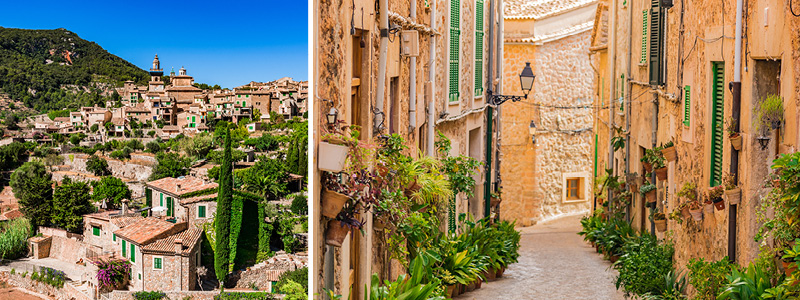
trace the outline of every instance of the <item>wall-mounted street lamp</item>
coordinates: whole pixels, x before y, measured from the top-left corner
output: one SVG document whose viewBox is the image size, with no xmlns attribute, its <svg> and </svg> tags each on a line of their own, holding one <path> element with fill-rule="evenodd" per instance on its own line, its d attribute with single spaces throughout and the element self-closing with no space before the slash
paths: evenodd
<svg viewBox="0 0 800 300">
<path fill-rule="evenodd" d="M 529 130 L 530 136 L 531 134 L 532 143 L 535 144 L 536 144 L 536 135 L 537 131 L 536 126 L 533 120 L 530 123 Z"/>
<path fill-rule="evenodd" d="M 333 127 L 336 123 L 338 118 L 338 112 L 335 108 L 331 108 L 327 114 L 326 115 L 327 123 L 329 127 Z"/>
<path fill-rule="evenodd" d="M 523 99 L 527 99 L 527 96 L 531 90 L 535 77 L 530 66 L 530 62 L 526 62 L 526 65 L 519 76 L 520 80 L 521 88 L 524 94 L 523 96 L 497 95 L 493 95 L 491 90 L 487 91 L 489 103 L 493 105 L 499 105 L 509 100 L 513 102 L 517 102 Z"/>
</svg>

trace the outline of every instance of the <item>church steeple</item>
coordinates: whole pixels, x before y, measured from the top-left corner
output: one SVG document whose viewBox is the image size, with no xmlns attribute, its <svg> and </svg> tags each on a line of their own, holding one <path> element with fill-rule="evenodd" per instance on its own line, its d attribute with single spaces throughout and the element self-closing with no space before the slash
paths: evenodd
<svg viewBox="0 0 800 300">
<path fill-rule="evenodd" d="M 157 53 L 153 61 L 152 69 L 151 67 L 149 74 L 151 75 L 151 81 L 156 82 L 160 81 L 163 74 L 163 70 L 160 67 L 160 62 L 158 58 Z"/>
<path fill-rule="evenodd" d="M 182 76 L 186 76 L 186 69 L 182 66 L 180 70 L 179 71 L 179 75 Z"/>
<path fill-rule="evenodd" d="M 170 77 L 176 76 L 175 75 L 174 68 L 173 66 L 170 73 Z"/>
<path fill-rule="evenodd" d="M 153 61 L 153 65 L 152 66 L 151 71 L 161 71 L 160 64 L 160 63 L 157 53 Z"/>
</svg>

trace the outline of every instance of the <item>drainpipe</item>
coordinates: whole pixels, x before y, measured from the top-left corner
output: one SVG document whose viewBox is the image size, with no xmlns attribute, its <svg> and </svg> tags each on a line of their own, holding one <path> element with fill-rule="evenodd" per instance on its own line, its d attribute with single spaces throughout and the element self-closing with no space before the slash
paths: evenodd
<svg viewBox="0 0 800 300">
<path fill-rule="evenodd" d="M 630 172 L 630 165 L 631 135 L 630 135 L 632 100 L 632 87 L 633 85 L 631 81 L 632 63 L 633 52 L 632 51 L 632 34 L 633 26 L 632 28 L 633 11 L 629 3 L 628 12 L 629 12 L 628 19 L 628 53 L 626 61 L 627 61 L 627 78 L 623 84 L 627 84 L 627 95 L 624 107 L 625 107 L 625 130 L 626 134 L 625 155 L 625 175 L 627 180 L 627 176 Z M 626 221 L 630 222 L 630 213 L 631 205 L 626 210 Z"/>
<path fill-rule="evenodd" d="M 432 157 L 435 156 L 434 141 L 434 137 L 435 107 L 435 103 L 434 99 L 436 94 L 435 90 L 436 50 L 436 36 L 432 33 L 429 38 L 429 53 L 430 51 L 429 63 L 428 86 L 430 90 L 428 91 L 429 99 L 427 99 L 428 103 L 427 124 L 427 136 L 426 149 L 427 155 Z M 430 1 L 430 27 L 435 30 L 436 27 L 436 1 Z"/>
<path fill-rule="evenodd" d="M 493 118 L 494 110 L 492 106 L 488 106 L 486 112 L 486 118 L 487 122 L 486 131 L 486 146 L 485 169 L 484 200 L 484 217 L 489 217 L 491 214 L 491 198 L 492 164 L 492 158 Z M 487 94 L 492 94 L 493 84 L 492 73 L 493 75 L 493 51 L 492 47 L 488 47 L 488 72 L 489 75 L 485 98 L 488 104 L 489 101 Z M 492 41 L 494 36 L 494 26 L 490 25 L 488 41 Z M 489 0 L 489 11 L 494 12 L 494 1 Z M 490 24 L 494 24 L 494 13 L 491 13 L 489 23 Z"/>
<path fill-rule="evenodd" d="M 652 145 L 652 149 L 655 149 L 657 142 L 658 114 L 659 109 L 658 100 L 658 93 L 653 86 L 653 99 L 652 122 L 652 133 L 651 137 Z M 653 220 L 650 220 L 651 229 L 650 230 L 651 234 L 655 236 L 656 234 L 655 225 Z M 656 176 L 654 170 L 651 173 L 651 182 L 656 185 Z M 655 208 L 650 208 L 651 210 L 655 210 Z"/>
<path fill-rule="evenodd" d="M 410 69 L 409 102 L 409 133 L 414 136 L 416 129 L 416 114 L 417 78 L 417 57 L 413 55 L 410 59 Z M 410 3 L 410 17 L 413 22 L 416 22 L 417 12 L 416 10 L 417 0 L 411 0 Z"/>
<path fill-rule="evenodd" d="M 496 36 L 496 57 L 495 61 L 496 65 L 496 78 L 499 80 L 495 90 L 497 94 L 502 94 L 502 82 L 503 66 L 502 62 L 503 54 L 503 32 L 504 28 L 503 5 L 502 0 L 497 0 L 497 6 L 498 22 L 497 26 L 498 28 Z M 502 187 L 501 171 L 500 167 L 501 143 L 501 122 L 498 122 L 497 127 L 496 150 L 495 162 L 496 174 L 496 179 L 495 184 L 497 190 Z M 498 106 L 497 113 L 498 120 L 502 120 L 501 117 L 502 109 Z"/>
<path fill-rule="evenodd" d="M 734 130 L 739 131 L 741 106 L 741 74 L 742 54 L 743 8 L 743 0 L 737 0 L 736 6 L 735 41 L 734 68 L 734 79 L 731 87 L 733 97 L 732 110 L 732 114 Z M 737 205 L 729 205 L 728 248 L 728 257 L 731 262 L 736 262 L 737 221 Z M 738 183 L 739 152 L 731 146 L 731 160 L 729 172 L 733 175 L 734 181 Z"/>
<path fill-rule="evenodd" d="M 617 1 L 613 0 L 611 4 L 610 36 L 608 41 L 609 69 L 609 90 L 610 100 L 608 117 L 609 115 L 609 125 L 608 166 L 612 171 L 612 176 L 614 173 L 614 152 L 613 145 L 611 141 L 614 135 L 615 119 L 615 104 L 616 100 L 615 96 L 616 62 L 616 41 Z M 608 191 L 609 213 L 614 206 L 613 193 L 610 189 Z"/>
<path fill-rule="evenodd" d="M 377 90 L 376 107 L 373 132 L 378 133 L 382 132 L 385 115 L 380 115 L 383 111 L 384 105 L 385 83 L 386 79 L 387 55 L 389 30 L 388 15 L 388 0 L 379 0 L 380 30 L 379 63 Z"/>
</svg>

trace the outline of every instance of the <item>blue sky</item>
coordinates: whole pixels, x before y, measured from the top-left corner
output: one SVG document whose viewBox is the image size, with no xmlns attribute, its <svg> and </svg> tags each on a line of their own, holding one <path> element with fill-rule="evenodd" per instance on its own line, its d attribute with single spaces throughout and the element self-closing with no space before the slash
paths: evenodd
<svg viewBox="0 0 800 300">
<path fill-rule="evenodd" d="M 255 81 L 269 81 L 286 76 L 301 80 L 308 80 L 307 15 L 309 10 L 307 1 L 163 1 L 29 1 L 7 1 L 2 5 L 5 12 L 0 20 L 0 26 L 9 28 L 46 29 L 64 28 L 78 34 L 81 38 L 95 42 L 108 51 L 146 70 L 150 68 L 154 55 L 158 54 L 165 74 L 174 66 L 176 73 L 183 65 L 196 82 L 220 85 L 224 87 L 233 87 Z"/>
</svg>

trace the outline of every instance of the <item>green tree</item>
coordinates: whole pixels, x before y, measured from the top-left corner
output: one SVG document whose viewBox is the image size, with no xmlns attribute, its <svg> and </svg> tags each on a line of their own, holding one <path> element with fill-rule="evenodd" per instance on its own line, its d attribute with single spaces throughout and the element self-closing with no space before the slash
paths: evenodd
<svg viewBox="0 0 800 300">
<path fill-rule="evenodd" d="M 159 152 L 161 148 L 160 145 L 160 143 L 154 140 L 155 141 L 151 141 L 146 144 L 146 151 L 147 151 L 154 154 Z"/>
<path fill-rule="evenodd" d="M 97 132 L 99 128 L 98 124 L 94 124 L 90 127 L 90 131 L 93 133 Z"/>
<path fill-rule="evenodd" d="M 191 161 L 186 158 L 182 158 L 179 154 L 172 152 L 165 153 L 164 152 L 156 154 L 157 165 L 155 166 L 149 180 L 155 180 L 168 177 L 176 177 L 188 175 L 189 168 L 191 165 Z"/>
<path fill-rule="evenodd" d="M 308 204 L 307 197 L 303 195 L 299 194 L 294 197 L 290 207 L 291 211 L 298 215 L 307 215 L 308 211 Z"/>
<path fill-rule="evenodd" d="M 96 176 L 104 176 L 111 175 L 111 171 L 109 169 L 108 162 L 104 159 L 96 155 L 91 155 L 87 161 L 86 166 L 87 171 L 91 172 Z"/>
<path fill-rule="evenodd" d="M 289 172 L 306 177 L 308 170 L 308 157 L 307 153 L 308 149 L 308 138 L 307 125 L 295 126 L 296 129 L 292 132 L 287 152 L 287 159 L 286 157 Z M 307 122 L 303 122 L 299 124 L 307 124 Z"/>
<path fill-rule="evenodd" d="M 281 286 L 280 292 L 285 295 L 284 300 L 307 300 L 308 298 L 307 293 L 303 287 L 298 283 L 290 279 L 287 283 Z"/>
<path fill-rule="evenodd" d="M 119 178 L 110 176 L 106 176 L 100 179 L 102 180 L 92 182 L 94 192 L 92 195 L 92 199 L 96 202 L 105 202 L 106 206 L 111 207 L 119 207 L 123 199 L 131 199 L 132 194 L 127 185 Z"/>
<path fill-rule="evenodd" d="M 226 129 L 225 136 L 223 162 L 220 168 L 220 172 L 219 187 L 217 201 L 217 211 L 215 219 L 215 230 L 216 234 L 215 239 L 216 244 L 215 251 L 215 269 L 217 278 L 220 283 L 220 288 L 224 290 L 224 281 L 229 271 L 230 243 L 229 239 L 233 190 L 233 178 L 231 154 L 231 140 L 230 131 Z"/>
<path fill-rule="evenodd" d="M 83 182 L 76 181 L 72 181 L 68 178 L 65 178 L 60 185 L 55 188 L 54 195 L 52 221 L 55 225 L 71 232 L 80 232 L 82 228 L 83 216 L 85 214 L 95 212 L 95 207 L 91 204 L 90 190 L 89 185 Z"/>
<path fill-rule="evenodd" d="M 286 166 L 282 160 L 272 159 L 260 155 L 258 161 L 251 167 L 238 172 L 243 188 L 248 191 L 262 196 L 267 200 L 274 200 L 285 195 L 287 191 L 288 174 Z"/>
<path fill-rule="evenodd" d="M 20 210 L 28 217 L 34 226 L 45 225 L 49 222 L 52 208 L 53 192 L 52 185 L 51 174 L 47 172 L 46 167 L 40 162 L 34 161 L 23 164 L 12 173 L 10 184 L 20 206 Z"/>
<path fill-rule="evenodd" d="M 188 138 L 182 139 L 179 143 L 179 148 L 183 150 L 187 155 L 192 157 L 201 158 L 206 157 L 209 152 L 214 148 L 213 143 L 212 137 L 210 133 L 199 133 L 192 138 Z"/>
</svg>

